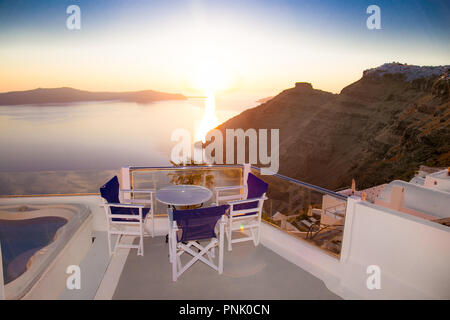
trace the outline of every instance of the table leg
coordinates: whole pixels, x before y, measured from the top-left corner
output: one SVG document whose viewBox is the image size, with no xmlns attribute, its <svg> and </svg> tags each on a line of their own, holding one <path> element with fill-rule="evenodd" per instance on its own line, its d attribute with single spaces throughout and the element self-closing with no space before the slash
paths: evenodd
<svg viewBox="0 0 450 320">
<path fill-rule="evenodd" d="M 169 238 L 169 234 L 166 234 L 165 241 L 165 243 L 168 243 Z M 171 207 L 171 205 L 168 205 L 168 213 L 169 215 L 169 211 Z M 169 224 L 169 233 L 170 231 L 171 226 Z M 175 210 L 175 208 L 176 207 L 172 206 L 172 209 Z"/>
</svg>

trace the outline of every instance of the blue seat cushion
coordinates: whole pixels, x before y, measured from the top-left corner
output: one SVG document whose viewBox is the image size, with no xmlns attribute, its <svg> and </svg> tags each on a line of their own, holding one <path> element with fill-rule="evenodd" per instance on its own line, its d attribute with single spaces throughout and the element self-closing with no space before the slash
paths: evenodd
<svg viewBox="0 0 450 320">
<path fill-rule="evenodd" d="M 112 218 L 112 221 L 137 221 L 138 219 L 139 213 L 139 209 L 137 208 L 114 207 L 111 207 L 111 214 L 130 215 L 130 218 Z M 145 219 L 150 210 L 150 208 L 143 208 L 142 211 L 142 218 Z M 132 215 L 134 215 L 137 217 L 132 217 Z"/>
</svg>

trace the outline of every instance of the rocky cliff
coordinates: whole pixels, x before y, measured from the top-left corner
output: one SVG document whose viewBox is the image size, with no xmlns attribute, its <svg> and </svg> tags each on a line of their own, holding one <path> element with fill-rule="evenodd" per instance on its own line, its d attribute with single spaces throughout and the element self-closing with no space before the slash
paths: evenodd
<svg viewBox="0 0 450 320">
<path fill-rule="evenodd" d="M 350 185 L 352 177 L 356 179 L 358 188 L 368 187 L 395 179 L 410 179 L 420 165 L 437 166 L 450 166 L 449 66 L 435 67 L 422 67 L 391 63 L 365 71 L 361 79 L 343 89 L 340 94 L 333 94 L 315 89 L 308 83 L 297 83 L 295 87 L 284 91 L 272 99 L 254 108 L 246 111 L 219 126 L 222 131 L 228 128 L 256 128 L 280 128 L 280 168 L 279 173 L 331 189 L 336 189 Z"/>
</svg>

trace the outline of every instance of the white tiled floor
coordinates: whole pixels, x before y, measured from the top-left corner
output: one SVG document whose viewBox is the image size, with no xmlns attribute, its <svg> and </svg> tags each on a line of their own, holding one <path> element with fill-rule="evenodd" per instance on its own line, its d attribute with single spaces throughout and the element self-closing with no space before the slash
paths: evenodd
<svg viewBox="0 0 450 320">
<path fill-rule="evenodd" d="M 144 238 L 145 256 L 136 256 L 136 250 L 131 250 L 129 254 L 118 283 L 113 299 L 274 299 L 340 299 L 340 297 L 328 290 L 322 281 L 268 249 L 262 245 L 255 247 L 252 242 L 241 243 L 233 245 L 233 252 L 224 251 L 224 271 L 221 275 L 203 263 L 198 261 L 179 278 L 177 282 L 172 282 L 171 271 L 171 266 L 168 260 L 168 246 L 165 242 L 164 237 Z"/>
</svg>

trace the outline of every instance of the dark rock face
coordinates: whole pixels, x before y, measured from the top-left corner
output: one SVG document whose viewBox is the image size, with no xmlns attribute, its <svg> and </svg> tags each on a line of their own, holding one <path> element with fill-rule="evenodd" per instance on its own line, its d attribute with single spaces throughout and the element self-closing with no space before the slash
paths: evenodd
<svg viewBox="0 0 450 320">
<path fill-rule="evenodd" d="M 308 83 L 296 83 L 296 87 L 284 91 L 269 101 L 255 108 L 247 110 L 218 127 L 224 132 L 227 128 L 280 129 L 280 168 L 279 173 L 330 189 L 335 189 L 351 185 L 351 178 L 356 178 L 358 188 L 368 187 L 397 179 L 410 179 L 421 165 L 446 167 L 450 165 L 450 132 L 449 81 L 446 75 L 431 76 L 426 78 L 418 78 L 408 81 L 405 74 L 366 72 L 360 80 L 346 87 L 337 95 L 315 89 Z"/>
<path fill-rule="evenodd" d="M 295 88 L 298 90 L 306 91 L 311 90 L 313 90 L 313 88 L 311 84 L 312 83 L 302 82 L 298 82 L 296 83 L 295 84 Z"/>
</svg>

